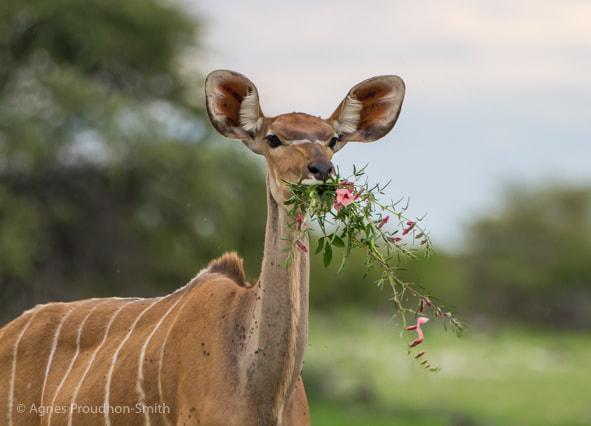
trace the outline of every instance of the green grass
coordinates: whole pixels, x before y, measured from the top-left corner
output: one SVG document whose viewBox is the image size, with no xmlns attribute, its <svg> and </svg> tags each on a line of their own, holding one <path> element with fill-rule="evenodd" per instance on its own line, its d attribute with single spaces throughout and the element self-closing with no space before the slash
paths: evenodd
<svg viewBox="0 0 591 426">
<path fill-rule="evenodd" d="M 342 311 L 330 314 L 311 314 L 309 346 L 304 367 L 304 378 L 309 398 L 313 425 L 547 425 L 576 425 L 591 424 L 591 339 L 589 334 L 530 331 L 514 328 L 485 333 L 472 326 L 461 339 L 444 332 L 440 322 L 432 321 L 423 326 L 426 338 L 421 345 L 430 361 L 442 370 L 437 373 L 430 373 L 420 368 L 412 357 L 408 356 L 396 321 L 358 311 Z"/>
</svg>

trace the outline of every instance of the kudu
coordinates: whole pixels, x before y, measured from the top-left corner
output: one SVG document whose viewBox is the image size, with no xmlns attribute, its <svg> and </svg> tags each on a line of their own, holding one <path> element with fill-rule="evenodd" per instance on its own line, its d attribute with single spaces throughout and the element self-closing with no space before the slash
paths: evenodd
<svg viewBox="0 0 591 426">
<path fill-rule="evenodd" d="M 219 70 L 211 73 L 205 83 L 207 110 L 214 128 L 225 137 L 242 141 L 250 150 L 265 157 L 267 162 L 267 218 L 261 276 L 254 284 L 246 282 L 241 259 L 231 252 L 213 261 L 185 286 L 169 295 L 152 299 L 134 298 L 111 298 L 39 305 L 27 311 L 0 330 L 0 425 L 85 424 L 128 425 L 132 424 L 221 425 L 305 425 L 310 423 L 307 400 L 301 376 L 308 331 L 309 254 L 297 249 L 289 268 L 281 266 L 294 231 L 284 202 L 292 196 L 285 181 L 307 185 L 323 184 L 333 172 L 332 155 L 348 142 L 371 142 L 387 134 L 396 122 L 404 95 L 404 83 L 396 76 L 373 77 L 353 87 L 329 119 L 322 119 L 301 112 L 266 118 L 261 111 L 257 89 L 247 78 L 235 72 Z"/>
</svg>

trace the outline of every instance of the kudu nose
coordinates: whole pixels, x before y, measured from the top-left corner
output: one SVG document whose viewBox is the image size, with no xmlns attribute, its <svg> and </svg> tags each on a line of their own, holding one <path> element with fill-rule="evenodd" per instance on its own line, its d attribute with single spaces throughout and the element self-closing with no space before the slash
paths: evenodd
<svg viewBox="0 0 591 426">
<path fill-rule="evenodd" d="M 333 164 L 330 161 L 325 163 L 311 163 L 307 166 L 310 173 L 314 178 L 323 182 L 327 181 L 334 168 Z"/>
</svg>

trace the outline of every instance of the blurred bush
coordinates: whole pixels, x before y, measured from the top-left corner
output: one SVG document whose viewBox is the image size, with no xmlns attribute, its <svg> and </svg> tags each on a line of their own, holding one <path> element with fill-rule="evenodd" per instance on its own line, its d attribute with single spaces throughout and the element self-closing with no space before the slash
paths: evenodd
<svg viewBox="0 0 591 426">
<path fill-rule="evenodd" d="M 261 165 L 245 157 L 237 144 L 211 137 L 203 108 L 202 77 L 182 65 L 198 45 L 198 20 L 167 2 L 154 0 L 111 1 L 107 0 L 7 0 L 0 3 L 0 324 L 39 302 L 117 295 L 151 296 L 174 290 L 184 284 L 213 258 L 228 250 L 239 250 L 245 258 L 251 275 L 258 273 L 263 241 L 265 209 L 264 177 Z"/>
<path fill-rule="evenodd" d="M 468 279 L 474 296 L 472 303 L 475 308 L 502 318 L 514 318 L 533 323 L 574 327 L 590 327 L 591 317 L 591 188 L 551 185 L 537 188 L 515 186 L 507 189 L 502 208 L 496 215 L 477 219 L 469 230 L 466 253 L 461 257 L 466 266 Z"/>
</svg>

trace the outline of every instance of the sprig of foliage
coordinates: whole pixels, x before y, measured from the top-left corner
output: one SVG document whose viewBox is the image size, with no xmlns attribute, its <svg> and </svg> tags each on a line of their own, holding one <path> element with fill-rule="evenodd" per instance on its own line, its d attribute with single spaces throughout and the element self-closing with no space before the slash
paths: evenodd
<svg viewBox="0 0 591 426">
<path fill-rule="evenodd" d="M 445 330 L 449 325 L 459 337 L 464 329 L 463 321 L 456 318 L 450 307 L 437 303 L 437 299 L 416 284 L 403 281 L 397 274 L 402 257 L 415 258 L 419 248 L 427 258 L 433 252 L 430 237 L 420 225 L 422 218 L 411 220 L 405 216 L 408 205 L 401 200 L 385 205 L 378 200 L 384 193 L 385 186 L 376 185 L 370 186 L 366 180 L 365 167 L 359 170 L 354 169 L 352 176 L 343 180 L 338 174 L 322 185 L 306 185 L 287 183 L 294 194 L 285 204 L 292 206 L 290 214 L 293 219 L 294 238 L 284 264 L 287 268 L 297 250 L 310 251 L 304 243 L 304 235 L 310 232 L 309 220 L 318 224 L 321 234 L 314 254 L 322 254 L 325 268 L 330 265 L 337 249 L 343 249 L 343 254 L 338 271 L 340 272 L 353 249 L 362 249 L 366 252 L 365 275 L 376 266 L 382 273 L 376 284 L 381 287 L 389 284 L 393 293 L 392 300 L 402 324 L 402 335 L 408 345 L 409 351 L 421 366 L 431 371 L 438 371 L 424 357 L 425 352 L 415 349 L 424 340 L 421 325 L 428 321 L 427 313 L 431 312 L 433 319 L 442 319 Z M 392 219 L 399 223 L 392 232 L 386 225 Z M 408 326 L 407 315 L 415 317 L 418 324 Z M 410 334 L 415 330 L 419 338 L 412 339 Z M 413 302 L 415 307 L 406 307 Z"/>
</svg>

